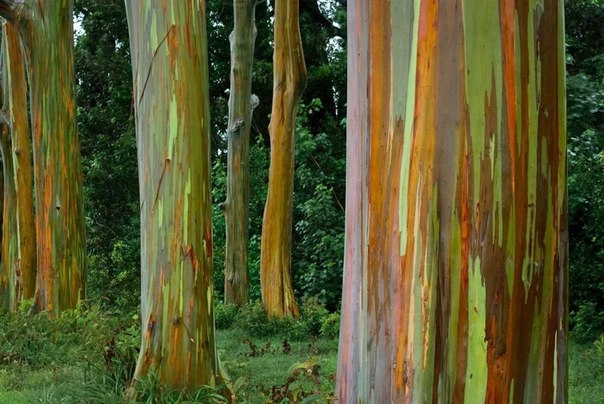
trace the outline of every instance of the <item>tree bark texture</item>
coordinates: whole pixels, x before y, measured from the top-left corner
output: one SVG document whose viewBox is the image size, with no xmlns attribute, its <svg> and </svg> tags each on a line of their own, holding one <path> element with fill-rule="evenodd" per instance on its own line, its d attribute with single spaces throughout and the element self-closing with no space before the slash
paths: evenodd
<svg viewBox="0 0 604 404">
<path fill-rule="evenodd" d="M 10 125 L 8 114 L 6 114 L 4 100 L 2 100 L 3 105 L 0 118 L 0 155 L 2 159 L 3 185 L 3 192 L 1 196 L 3 199 L 1 214 L 2 214 L 2 233 L 0 255 L 0 263 L 2 275 L 1 285 L 2 300 L 2 308 L 9 310 L 14 307 L 16 298 L 15 293 L 15 266 L 18 261 L 18 236 L 17 199 L 14 166 L 14 157 L 12 153 L 12 145 Z M 3 87 L 0 91 L 4 92 Z"/>
<path fill-rule="evenodd" d="M 30 88 L 30 103 L 33 137 L 36 214 L 37 271 L 36 294 L 36 305 L 39 310 L 44 310 L 56 317 L 62 309 L 74 308 L 85 295 L 86 255 L 82 184 L 79 143 L 76 127 L 75 90 L 73 67 L 73 0 L 30 0 L 18 1 L 0 0 L 0 15 L 9 21 L 19 32 L 25 56 Z"/>
<path fill-rule="evenodd" d="M 263 220 L 261 248 L 261 286 L 263 303 L 268 314 L 280 317 L 298 315 L 298 308 L 294 296 L 291 278 L 292 212 L 293 204 L 294 162 L 294 141 L 297 107 L 306 82 L 307 76 L 299 28 L 299 0 L 275 0 L 275 7 L 273 78 L 273 94 L 271 118 L 269 128 L 271 146 L 268 191 Z"/>
<path fill-rule="evenodd" d="M 234 29 L 230 35 L 231 57 L 231 66 L 229 104 L 227 171 L 227 193 L 224 207 L 226 223 L 225 299 L 225 303 L 241 306 L 249 302 L 248 253 L 249 225 L 249 157 L 250 130 L 253 110 L 256 101 L 252 102 L 252 70 L 255 40 L 257 32 L 255 24 L 255 8 L 258 0 L 233 0 L 234 12 Z"/>
<path fill-rule="evenodd" d="M 12 173 L 12 160 L 9 154 L 9 126 L 5 114 L 0 115 L 0 155 L 2 159 L 0 178 L 1 183 L 0 188 L 0 264 L 0 309 L 5 310 L 9 310 L 11 306 L 12 290 L 10 279 L 11 273 L 9 264 L 12 258 L 10 254 L 12 245 L 15 238 L 14 230 L 15 218 L 14 183 Z"/>
<path fill-rule="evenodd" d="M 212 258 L 212 226 L 211 219 L 208 66 L 206 37 L 205 2 L 201 0 L 170 2 L 168 7 L 160 0 L 146 1 L 126 0 L 132 58 L 141 209 L 141 289 L 142 343 L 134 379 L 138 379 L 154 371 L 163 385 L 170 389 L 196 390 L 199 386 L 220 384 L 214 325 Z"/>
<path fill-rule="evenodd" d="M 561 0 L 484 2 L 476 0 L 409 1 L 356 0 L 349 2 L 347 207 L 343 302 L 336 393 L 338 403 L 485 402 L 565 403 L 567 396 L 567 281 L 566 160 L 563 9 Z"/>
<path fill-rule="evenodd" d="M 28 113 L 26 71 L 18 32 L 12 24 L 4 24 L 3 33 L 4 38 L 2 52 L 4 63 L 3 67 L 4 99 L 3 110 L 7 119 L 10 132 L 6 145 L 7 159 L 10 163 L 5 172 L 11 172 L 12 191 L 14 208 L 13 213 L 7 213 L 9 221 L 14 220 L 11 230 L 4 231 L 14 240 L 3 247 L 8 251 L 4 257 L 4 266 L 8 269 L 10 279 L 9 283 L 11 291 L 10 304 L 12 310 L 16 310 L 20 301 L 34 297 L 36 282 L 36 232 L 34 211 L 33 182 L 33 171 L 31 150 L 32 144 Z"/>
</svg>

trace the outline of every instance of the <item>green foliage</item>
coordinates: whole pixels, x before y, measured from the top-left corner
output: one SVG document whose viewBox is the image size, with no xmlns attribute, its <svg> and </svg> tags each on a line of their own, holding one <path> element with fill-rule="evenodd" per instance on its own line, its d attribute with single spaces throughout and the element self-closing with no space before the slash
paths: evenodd
<svg viewBox="0 0 604 404">
<path fill-rule="evenodd" d="M 345 48 L 346 16 L 345 9 L 337 2 L 301 2 L 300 7 L 301 31 L 309 75 L 308 83 L 302 95 L 296 138 L 294 209 L 292 264 L 295 290 L 298 298 L 317 296 L 332 311 L 339 308 L 342 269 L 345 173 L 345 128 L 340 123 L 346 115 L 346 55 Z M 250 228 L 249 257 L 250 301 L 261 299 L 259 283 L 261 225 L 266 194 L 269 159 L 268 126 L 272 94 L 272 5 L 268 2 L 260 2 L 256 8 L 256 22 L 258 33 L 255 49 L 253 92 L 261 101 L 254 112 L 250 150 Z M 214 143 L 215 149 L 213 170 L 214 232 L 214 261 L 216 297 L 222 297 L 224 281 L 224 216 L 218 205 L 225 200 L 226 162 L 225 143 L 228 78 L 228 46 L 226 39 L 232 27 L 232 9 L 223 2 L 211 0 L 208 4 L 209 16 L 217 31 L 209 30 L 209 42 L 212 64 L 217 70 L 211 69 L 212 118 L 215 129 Z"/>
<path fill-rule="evenodd" d="M 250 149 L 250 219 L 248 253 L 248 266 L 250 286 L 250 301 L 261 300 L 260 279 L 260 246 L 263 210 L 267 189 L 267 176 L 269 165 L 270 150 L 263 145 L 261 137 L 257 137 Z M 220 205 L 226 198 L 226 163 L 222 157 L 227 156 L 219 156 L 215 161 L 212 171 L 213 222 L 214 230 L 214 252 L 213 256 L 215 295 L 217 300 L 223 299 L 224 290 L 225 237 L 225 217 Z"/>
<path fill-rule="evenodd" d="M 594 339 L 604 330 L 604 317 L 596 315 L 604 312 L 604 227 L 600 224 L 604 223 L 604 162 L 604 143 L 600 145 L 593 130 L 587 130 L 580 135 L 569 137 L 568 159 L 569 175 L 568 179 L 569 195 L 570 270 L 570 300 L 571 324 L 577 337 L 582 340 Z"/>
<path fill-rule="evenodd" d="M 602 86 L 604 75 L 600 78 L 588 75 L 584 72 L 580 72 L 575 75 L 567 77 L 567 91 L 568 127 L 569 131 L 572 136 L 577 136 L 587 130 L 602 129 L 602 122 L 604 119 L 604 87 Z M 599 68 L 604 72 L 604 64 Z"/>
<path fill-rule="evenodd" d="M 215 325 L 217 329 L 227 329 L 233 326 L 235 322 L 238 313 L 238 309 L 235 305 L 229 304 L 225 304 L 220 301 L 215 301 L 214 309 L 215 321 Z"/>
<path fill-rule="evenodd" d="M 219 392 L 217 388 L 210 386 L 203 386 L 191 394 L 184 391 L 167 390 L 162 384 L 156 372 L 150 371 L 144 378 L 138 379 L 131 394 L 136 398 L 136 402 L 140 402 L 150 404 L 160 404 L 185 403 L 203 403 L 212 404 L 227 403 L 227 401 Z"/>
<path fill-rule="evenodd" d="M 256 301 L 241 308 L 236 316 L 235 325 L 240 328 L 245 329 L 248 334 L 253 337 L 264 337 L 282 333 L 283 329 L 279 319 L 271 318 L 267 315 L 261 302 L 260 301 Z"/>
<path fill-rule="evenodd" d="M 322 329 L 325 327 L 327 333 L 338 333 L 339 321 L 337 325 L 324 325 L 330 321 L 334 322 L 333 317 L 325 307 L 320 303 L 318 298 L 314 297 L 303 301 L 301 306 L 300 317 L 296 318 L 286 317 L 281 319 L 267 316 L 262 303 L 258 301 L 250 304 L 239 309 L 232 324 L 233 326 L 243 330 L 251 337 L 260 337 L 279 336 L 289 340 L 298 341 L 322 335 L 329 337 L 329 335 L 322 334 Z M 220 304 L 216 305 L 217 311 L 222 311 L 224 317 L 225 306 Z M 233 313 L 228 313 L 229 318 Z M 224 329 L 229 327 L 217 327 Z"/>
<path fill-rule="evenodd" d="M 34 309 L 35 305 L 35 298 L 31 298 L 29 299 L 22 299 L 19 303 L 19 305 L 18 310 L 19 314 L 24 315 L 29 313 Z"/>
<path fill-rule="evenodd" d="M 580 343 L 587 343 L 595 340 L 604 328 L 604 311 L 599 310 L 596 303 L 589 301 L 585 301 L 580 304 L 577 310 L 571 313 L 572 331 L 573 339 Z"/>
<path fill-rule="evenodd" d="M 325 133 L 312 134 L 308 129 L 313 115 L 324 110 L 321 100 L 314 99 L 309 106 L 301 105 L 297 129 L 296 163 L 294 201 L 294 245 L 292 254 L 294 279 L 294 288 L 306 299 L 316 297 L 331 311 L 338 310 L 341 293 L 344 243 L 344 199 L 345 177 L 345 138 L 343 126 L 332 120 L 323 121 Z"/>
<path fill-rule="evenodd" d="M 301 307 L 301 319 L 304 324 L 307 331 L 310 335 L 315 337 L 320 335 L 322 325 L 329 315 L 329 313 L 325 307 L 321 305 L 317 297 L 312 297 L 303 301 Z"/>
<path fill-rule="evenodd" d="M 0 392 L 19 392 L 23 402 L 80 403 L 83 396 L 92 402 L 120 402 L 132 375 L 140 341 L 139 324 L 136 318 L 110 316 L 100 311 L 98 304 L 87 308 L 83 304 L 77 309 L 64 312 L 58 320 L 50 320 L 45 314 L 29 315 L 25 309 L 15 314 L 0 313 Z M 3 402 L 4 393 L 0 393 L 0 402 Z"/>
<path fill-rule="evenodd" d="M 573 337 L 582 342 L 592 341 L 604 331 L 604 235 L 604 135 L 604 40 L 600 28 L 604 23 L 604 2 L 600 0 L 574 0 L 565 2 L 567 61 L 568 169 L 569 248 L 570 282 L 569 302 L 570 321 Z"/>
<path fill-rule="evenodd" d="M 87 245 L 89 257 L 88 296 L 106 307 L 133 310 L 140 300 L 140 265 L 139 206 L 136 149 L 132 105 L 132 76 L 130 64 L 129 41 L 124 2 L 120 0 L 76 0 L 74 10 L 82 30 L 76 40 L 75 49 L 75 68 L 77 79 L 77 112 L 78 128 L 81 144 L 87 231 Z"/>
<path fill-rule="evenodd" d="M 340 315 L 337 311 L 333 313 L 330 313 L 327 317 L 323 319 L 320 331 L 322 336 L 333 339 L 339 337 L 340 321 Z"/>
<path fill-rule="evenodd" d="M 601 24 L 604 19 L 604 2 L 601 0 L 565 0 L 565 23 L 567 55 L 567 67 L 570 75 L 574 75 L 578 71 L 585 70 L 588 74 L 598 76 L 602 79 L 602 51 L 604 48 L 604 37 L 601 32 Z"/>
</svg>

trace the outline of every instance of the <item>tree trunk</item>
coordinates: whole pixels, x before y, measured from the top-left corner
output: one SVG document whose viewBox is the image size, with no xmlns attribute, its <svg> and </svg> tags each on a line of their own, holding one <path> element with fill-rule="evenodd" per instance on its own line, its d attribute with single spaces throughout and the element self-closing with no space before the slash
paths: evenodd
<svg viewBox="0 0 604 404">
<path fill-rule="evenodd" d="M 291 279 L 292 211 L 293 205 L 294 159 L 294 139 L 297 108 L 300 97 L 305 85 L 307 76 L 300 35 L 298 0 L 275 0 L 274 50 L 273 65 L 273 96 L 271 118 L 269 128 L 271 148 L 268 191 L 263 220 L 261 248 L 261 286 L 263 303 L 268 314 L 280 317 L 298 315 L 298 308 L 295 299 Z"/>
<path fill-rule="evenodd" d="M 229 103 L 227 181 L 227 193 L 224 207 L 226 224 L 225 298 L 225 302 L 241 306 L 249 302 L 248 261 L 249 193 L 249 153 L 250 131 L 253 109 L 257 101 L 252 99 L 252 68 L 254 52 L 254 44 L 257 31 L 255 26 L 254 17 L 257 0 L 233 0 L 234 10 L 234 29 L 230 35 L 231 51 L 231 69 Z"/>
<path fill-rule="evenodd" d="M 454 0 L 402 2 L 356 0 L 349 3 L 347 207 L 343 305 L 336 395 L 339 403 L 366 402 L 539 403 L 566 402 L 567 346 L 567 282 L 566 151 L 564 88 L 564 41 L 561 0 L 488 2 Z"/>
<path fill-rule="evenodd" d="M 13 24 L 20 34 L 28 68 L 31 106 L 31 119 L 33 130 L 34 172 L 36 195 L 36 227 L 37 261 L 36 305 L 39 310 L 45 310 L 56 317 L 62 309 L 76 308 L 77 302 L 85 296 L 86 249 L 83 207 L 82 178 L 80 170 L 80 158 L 75 116 L 75 92 L 73 68 L 73 31 L 72 0 L 28 0 L 22 1 L 0 0 L 0 15 Z"/>
<path fill-rule="evenodd" d="M 165 8 L 160 0 L 143 3 L 136 1 L 126 1 L 132 57 L 141 208 L 142 342 L 134 379 L 141 378 L 153 371 L 168 389 L 184 389 L 192 391 L 203 385 L 221 384 L 214 331 L 210 173 L 208 69 L 205 16 L 205 4 L 202 0 L 171 2 L 172 7 Z"/>
<path fill-rule="evenodd" d="M 5 265 L 6 258 L 5 245 L 11 239 L 10 234 L 7 234 L 7 228 L 11 226 L 6 224 L 6 218 L 12 212 L 6 212 L 11 204 L 10 201 L 10 192 L 6 188 L 7 182 L 10 182 L 11 175 L 6 170 L 8 165 L 5 159 L 5 150 L 7 147 L 6 141 L 8 130 L 8 123 L 4 116 L 0 116 L 0 154 L 2 157 L 2 163 L 0 166 L 0 309 L 5 310 L 9 310 L 11 305 L 10 271 L 8 266 Z"/>
<path fill-rule="evenodd" d="M 10 127 L 10 133 L 7 144 L 7 154 L 13 165 L 5 170 L 12 173 L 11 178 L 14 188 L 14 212 L 8 214 L 9 219 L 14 218 L 15 222 L 9 234 L 15 239 L 6 247 L 9 251 L 5 265 L 9 272 L 11 293 L 11 309 L 16 310 L 20 301 L 34 297 L 36 278 L 36 232 L 34 211 L 33 184 L 33 174 L 31 148 L 31 133 L 28 115 L 26 72 L 18 31 L 10 24 L 5 24 L 3 29 L 4 41 L 4 46 L 2 50 L 5 71 L 4 76 L 4 111 Z"/>
<path fill-rule="evenodd" d="M 16 273 L 16 266 L 18 263 L 18 252 L 19 240 L 17 210 L 17 201 L 13 154 L 12 149 L 9 119 L 3 106 L 0 118 L 0 154 L 2 158 L 3 186 L 3 194 L 1 194 L 3 201 L 1 213 L 3 217 L 1 222 L 2 230 L 0 261 L 2 276 L 2 308 L 7 309 L 11 309 L 15 307 L 16 297 L 15 293 L 17 284 Z M 0 88 L 0 92 L 5 92 L 3 88 Z M 1 86 L 5 86 L 4 82 Z"/>
</svg>

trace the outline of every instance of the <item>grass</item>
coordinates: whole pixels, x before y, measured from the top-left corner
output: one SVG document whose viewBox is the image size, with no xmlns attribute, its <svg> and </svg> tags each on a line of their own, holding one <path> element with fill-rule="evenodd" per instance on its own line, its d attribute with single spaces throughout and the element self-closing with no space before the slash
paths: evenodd
<svg viewBox="0 0 604 404">
<path fill-rule="evenodd" d="M 59 403 L 122 403 L 132 372 L 138 344 L 138 319 L 106 314 L 93 308 L 66 313 L 60 320 L 52 321 L 41 315 L 32 317 L 22 313 L 15 316 L 0 313 L 0 404 Z M 221 324 L 226 325 L 217 331 L 217 343 L 222 365 L 231 381 L 232 391 L 237 403 L 282 403 L 301 402 L 332 403 L 337 356 L 337 339 L 324 336 L 311 338 L 309 330 L 326 329 L 320 324 L 332 326 L 334 319 L 326 320 L 329 315 L 311 305 L 305 308 L 305 319 L 297 322 L 262 319 L 261 310 L 255 307 L 238 312 L 230 310 L 222 311 Z M 585 345 L 571 343 L 569 347 L 569 402 L 573 404 L 604 404 L 604 336 L 594 343 Z M 147 403 L 184 403 L 186 398 L 179 392 L 162 393 L 153 378 L 141 382 Z M 189 402 L 215 403 L 216 390 L 206 388 L 196 392 Z M 332 329 L 323 335 L 334 335 Z"/>
<path fill-rule="evenodd" d="M 278 402 L 286 398 L 294 402 L 308 396 L 317 397 L 318 402 L 329 402 L 333 392 L 337 358 L 337 341 L 324 338 L 313 339 L 309 338 L 298 341 L 290 341 L 283 337 L 268 337 L 250 338 L 243 329 L 231 329 L 218 332 L 217 336 L 219 355 L 229 377 L 240 385 L 239 391 L 234 392 L 239 400 L 250 403 L 265 403 L 271 400 Z"/>
<path fill-rule="evenodd" d="M 569 349 L 569 378 L 568 383 L 570 404 L 604 404 L 604 334 L 595 343 L 582 345 L 576 344 L 571 342 Z"/>
<path fill-rule="evenodd" d="M 131 378 L 139 344 L 138 318 L 104 314 L 96 308 L 68 312 L 59 320 L 49 320 L 43 315 L 30 316 L 25 313 L 14 315 L 0 314 L 0 404 L 59 403 L 122 403 Z M 232 390 L 237 403 L 266 403 L 270 398 L 275 402 L 300 402 L 306 398 L 316 403 L 332 401 L 337 352 L 337 339 L 324 337 L 311 337 L 309 330 L 320 326 L 320 318 L 284 321 L 262 318 L 263 312 L 256 305 L 239 312 L 231 312 L 232 318 L 228 328 L 217 331 L 217 341 L 222 367 L 231 380 Z M 206 387 L 186 397 L 180 392 L 165 392 L 151 376 L 138 383 L 143 401 L 149 403 L 216 402 L 216 390 Z M 242 324 L 256 324 L 252 331 L 242 328 Z"/>
</svg>

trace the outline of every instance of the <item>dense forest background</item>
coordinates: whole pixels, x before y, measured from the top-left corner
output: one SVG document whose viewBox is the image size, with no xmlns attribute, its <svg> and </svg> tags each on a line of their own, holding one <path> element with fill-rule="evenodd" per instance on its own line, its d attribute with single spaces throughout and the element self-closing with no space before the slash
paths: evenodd
<svg viewBox="0 0 604 404">
<path fill-rule="evenodd" d="M 132 77 L 128 44 L 128 31 L 123 2 L 119 0 L 76 1 L 75 16 L 81 27 L 76 40 L 76 72 L 78 80 L 78 127 L 81 140 L 85 190 L 89 260 L 88 292 L 91 300 L 101 300 L 104 306 L 130 311 L 137 309 L 140 299 L 139 291 L 140 239 L 136 154 L 131 89 Z M 294 212 L 294 240 L 292 254 L 294 285 L 300 298 L 317 297 L 332 311 L 338 308 L 341 293 L 342 273 L 345 175 L 346 57 L 345 49 L 346 15 L 344 7 L 336 2 L 309 1 L 301 1 L 301 28 L 309 79 L 302 97 L 296 138 Z M 212 127 L 214 252 L 215 284 L 218 300 L 223 294 L 225 230 L 223 213 L 219 205 L 225 200 L 226 178 L 226 137 L 230 59 L 228 38 L 232 28 L 232 2 L 221 0 L 208 1 L 208 41 L 210 56 L 210 90 Z M 261 100 L 253 115 L 250 158 L 251 186 L 250 211 L 250 300 L 260 300 L 259 266 L 262 214 L 266 197 L 269 160 L 268 127 L 272 93 L 272 10 L 269 2 L 261 2 L 256 9 L 257 35 L 252 92 Z"/>
<path fill-rule="evenodd" d="M 99 301 L 105 308 L 136 313 L 140 300 L 140 256 L 138 183 L 132 99 L 132 77 L 128 44 L 128 30 L 123 0 L 77 0 L 75 4 L 76 34 L 76 62 L 78 109 L 78 128 L 82 146 L 89 262 L 88 295 L 91 301 Z M 346 116 L 346 10 L 338 1 L 302 0 L 301 5 L 301 30 L 309 80 L 302 96 L 296 135 L 294 209 L 292 261 L 294 288 L 299 299 L 318 298 L 331 312 L 339 309 L 342 280 L 344 228 Z M 604 332 L 604 165 L 604 38 L 600 27 L 604 26 L 604 3 L 600 0 L 566 1 L 567 99 L 568 125 L 570 262 L 570 321 L 574 337 L 581 341 L 592 341 Z M 213 181 L 214 269 L 216 295 L 220 301 L 223 291 L 225 230 L 223 213 L 219 204 L 225 200 L 226 178 L 226 137 L 230 58 L 228 36 L 232 29 L 232 1 L 209 0 L 207 4 L 212 132 Z M 251 188 L 250 203 L 250 240 L 249 263 L 251 300 L 260 300 L 259 272 L 262 213 L 266 196 L 269 156 L 268 129 L 272 83 L 272 10 L 269 2 L 260 2 L 256 9 L 257 38 L 256 42 L 252 91 L 261 100 L 253 115 L 250 157 Z"/>
<path fill-rule="evenodd" d="M 569 174 L 568 183 L 569 191 L 570 293 L 570 319 L 574 337 L 581 341 L 589 341 L 601 334 L 604 330 L 604 229 L 602 225 L 604 218 L 604 36 L 601 28 L 604 21 L 604 1 L 566 1 L 565 8 L 566 19 L 568 142 Z"/>
</svg>

